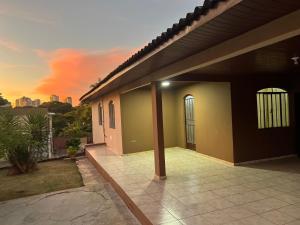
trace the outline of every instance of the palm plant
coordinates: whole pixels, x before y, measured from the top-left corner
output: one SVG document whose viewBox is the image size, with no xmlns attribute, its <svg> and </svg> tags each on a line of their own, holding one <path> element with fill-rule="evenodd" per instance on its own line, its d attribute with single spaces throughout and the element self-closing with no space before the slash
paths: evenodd
<svg viewBox="0 0 300 225">
<path fill-rule="evenodd" d="M 44 151 L 45 153 L 45 147 L 47 146 L 48 138 L 48 133 L 49 129 L 48 124 L 48 118 L 46 114 L 41 111 L 35 111 L 28 114 L 24 117 L 24 121 L 23 125 L 24 129 L 24 134 L 29 137 L 30 148 L 32 152 L 32 156 L 36 162 L 42 155 Z"/>
<path fill-rule="evenodd" d="M 16 172 L 21 173 L 26 173 L 31 171 L 35 169 L 41 152 L 45 149 L 47 143 L 48 131 L 48 120 L 46 115 L 41 112 L 37 112 L 31 113 L 27 115 L 23 118 L 17 116 L 10 110 L 6 110 L 0 112 L 0 157 L 4 157 L 9 160 Z"/>
<path fill-rule="evenodd" d="M 6 157 L 10 150 L 9 149 L 13 147 L 15 143 L 15 137 L 21 136 L 22 132 L 21 131 L 19 122 L 14 114 L 9 110 L 2 110 L 0 114 L 0 156 L 1 158 Z"/>
</svg>

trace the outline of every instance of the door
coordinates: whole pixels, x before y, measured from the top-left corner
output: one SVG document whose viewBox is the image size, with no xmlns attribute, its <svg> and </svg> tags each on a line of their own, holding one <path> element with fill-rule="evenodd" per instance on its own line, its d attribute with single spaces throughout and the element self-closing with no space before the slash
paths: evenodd
<svg viewBox="0 0 300 225">
<path fill-rule="evenodd" d="M 194 109 L 194 97 L 190 95 L 189 95 L 184 98 L 185 111 L 185 120 L 186 138 L 186 148 L 189 149 L 194 150 L 196 149 L 195 138 L 195 128 Z"/>
<path fill-rule="evenodd" d="M 295 96 L 295 112 L 296 128 L 296 147 L 298 156 L 300 157 L 300 93 L 296 93 Z"/>
</svg>

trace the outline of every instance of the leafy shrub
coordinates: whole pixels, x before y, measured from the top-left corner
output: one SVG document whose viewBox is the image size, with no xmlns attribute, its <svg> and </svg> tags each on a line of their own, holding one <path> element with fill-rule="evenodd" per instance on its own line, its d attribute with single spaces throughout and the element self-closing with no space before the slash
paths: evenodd
<svg viewBox="0 0 300 225">
<path fill-rule="evenodd" d="M 68 140 L 67 143 L 67 147 L 72 147 L 77 149 L 78 151 L 79 149 L 80 143 L 81 143 L 79 138 L 72 138 Z"/>
<path fill-rule="evenodd" d="M 75 156 L 78 151 L 78 148 L 71 146 L 70 145 L 67 149 L 67 153 L 68 151 L 69 156 Z"/>
<path fill-rule="evenodd" d="M 79 149 L 80 143 L 81 143 L 79 138 L 72 138 L 68 140 L 67 143 L 67 148 L 68 146 L 67 150 L 70 157 L 75 156 Z"/>
<path fill-rule="evenodd" d="M 62 136 L 77 138 L 85 137 L 90 135 L 92 131 L 91 107 L 88 105 L 81 105 L 76 107 L 75 106 L 73 110 L 72 111 L 65 114 L 64 115 L 68 122 L 68 124 L 63 128 L 61 133 L 59 134 Z"/>
</svg>

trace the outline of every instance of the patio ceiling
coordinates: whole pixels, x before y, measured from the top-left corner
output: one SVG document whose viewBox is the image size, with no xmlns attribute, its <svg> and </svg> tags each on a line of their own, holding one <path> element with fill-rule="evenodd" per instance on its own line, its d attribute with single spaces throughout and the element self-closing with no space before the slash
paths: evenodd
<svg viewBox="0 0 300 225">
<path fill-rule="evenodd" d="M 191 72 L 177 77 L 173 80 L 182 81 L 187 81 L 203 79 L 208 78 L 214 78 L 214 75 L 225 77 L 243 75 L 243 76 L 247 75 L 262 74 L 266 75 L 271 74 L 293 74 L 300 71 L 300 65 L 295 65 L 293 60 L 291 58 L 295 56 L 300 56 L 300 36 L 296 36 L 296 37 L 277 43 L 273 45 L 262 48 L 249 53 L 226 60 Z"/>
<path fill-rule="evenodd" d="M 93 89 L 84 95 L 80 100 L 87 101 L 91 101 L 99 96 L 125 85 L 140 78 L 144 77 L 169 65 L 230 39 L 269 22 L 275 19 L 283 16 L 300 9 L 300 1 L 272 0 L 229 0 L 222 1 L 214 8 L 209 10 L 207 14 L 200 17 L 200 19 L 187 26 L 186 29 L 159 47 L 153 52 L 147 54 L 132 65 L 127 67 L 104 82 L 98 87 Z"/>
</svg>

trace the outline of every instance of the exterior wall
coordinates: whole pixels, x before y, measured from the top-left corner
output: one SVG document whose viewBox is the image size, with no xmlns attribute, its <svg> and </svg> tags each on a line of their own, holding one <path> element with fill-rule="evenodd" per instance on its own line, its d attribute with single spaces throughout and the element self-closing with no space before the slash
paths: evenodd
<svg viewBox="0 0 300 225">
<path fill-rule="evenodd" d="M 120 95 L 116 92 L 110 94 L 103 97 L 97 101 L 92 102 L 91 107 L 92 105 L 92 120 L 93 136 L 93 140 L 94 144 L 102 143 L 106 143 L 107 146 L 110 150 L 119 155 L 123 154 L 122 139 L 121 119 L 120 100 Z M 109 102 L 113 100 L 115 111 L 115 129 L 109 127 Z M 99 126 L 98 105 L 100 101 L 102 101 L 103 113 L 103 126 Z"/>
<path fill-rule="evenodd" d="M 118 92 L 114 92 L 107 95 L 102 98 L 103 104 L 104 129 L 104 139 L 107 146 L 110 150 L 119 155 L 123 154 L 122 135 L 121 114 L 120 96 Z M 115 128 L 110 128 L 109 125 L 109 102 L 113 100 L 115 111 Z"/>
<path fill-rule="evenodd" d="M 163 106 L 164 134 L 164 141 L 165 147 L 173 147 L 178 146 L 178 117 L 177 104 L 176 91 L 167 89 L 162 93 Z"/>
<path fill-rule="evenodd" d="M 291 91 L 289 79 L 286 77 L 282 78 L 272 78 L 262 78 L 254 80 L 252 79 L 245 79 L 232 82 L 232 93 L 234 140 L 234 157 L 236 163 L 282 156 L 296 153 L 295 144 L 295 131 L 293 113 L 293 92 Z M 289 92 L 290 120 L 290 127 L 286 128 L 280 128 L 258 129 L 257 114 L 256 92 L 261 89 L 269 87 L 277 87 L 285 89 Z"/>
<path fill-rule="evenodd" d="M 181 87 L 163 90 L 163 110 L 165 147 L 172 147 L 179 146 L 186 148 L 185 136 L 184 97 L 189 94 L 193 95 L 195 99 L 196 150 L 201 153 L 227 161 L 233 162 L 233 147 L 232 132 L 230 83 L 223 83 L 203 82 L 198 84 Z M 122 118 L 122 125 L 124 153 L 130 153 L 153 149 L 152 128 L 152 117 L 151 94 L 150 89 L 144 88 L 135 90 L 121 96 Z"/>
<path fill-rule="evenodd" d="M 123 147 L 124 153 L 131 153 L 149 150 L 153 149 L 153 139 L 152 116 L 152 105 L 151 92 L 149 88 L 141 88 L 122 95 L 121 94 L 122 123 L 123 143 Z M 164 139 L 166 147 L 172 147 L 177 146 L 176 141 L 177 137 L 176 132 L 176 116 L 175 97 L 172 92 L 163 93 L 163 106 L 164 128 Z"/>
<path fill-rule="evenodd" d="M 226 161 L 233 162 L 233 146 L 232 127 L 231 102 L 230 83 L 220 82 L 221 83 L 213 82 L 202 82 L 200 83 L 183 87 L 178 89 L 176 94 L 177 98 L 178 126 L 177 133 L 178 146 L 185 148 L 186 144 L 185 133 L 184 97 L 190 94 L 195 98 L 194 102 L 195 124 L 195 131 L 196 151 L 206 155 L 214 157 Z"/>
<path fill-rule="evenodd" d="M 196 84 L 170 88 L 163 91 L 163 102 L 165 147 L 172 147 L 177 146 L 185 148 L 185 144 L 184 104 L 183 100 L 186 95 L 190 94 L 195 97 L 195 125 L 196 151 L 223 160 L 236 163 L 294 154 L 296 153 L 295 141 L 296 143 L 295 130 L 293 96 L 294 92 L 299 92 L 299 86 L 298 82 L 294 82 L 286 77 L 283 80 L 281 76 L 273 77 L 269 76 L 265 77 L 253 76 L 254 78 L 233 79 L 231 83 L 227 82 L 200 82 Z M 152 138 L 152 119 L 151 96 L 150 89 L 144 88 L 130 92 L 122 96 L 122 122 L 124 153 L 130 153 L 153 149 Z M 285 89 L 289 92 L 290 118 L 290 128 L 276 128 L 259 130 L 257 127 L 257 114 L 256 91 L 268 87 L 277 87 Z"/>
<path fill-rule="evenodd" d="M 141 88 L 122 95 L 121 94 L 122 122 L 123 144 L 124 149 L 124 153 L 130 153 L 142 151 L 149 150 L 153 149 L 152 124 L 152 113 L 151 96 L 150 89 Z"/>
<path fill-rule="evenodd" d="M 104 137 L 103 126 L 99 125 L 98 104 L 99 106 L 100 101 L 99 99 L 99 101 L 95 101 L 91 103 L 92 115 L 92 125 L 93 139 L 93 143 L 95 144 L 104 143 Z"/>
</svg>

